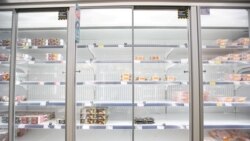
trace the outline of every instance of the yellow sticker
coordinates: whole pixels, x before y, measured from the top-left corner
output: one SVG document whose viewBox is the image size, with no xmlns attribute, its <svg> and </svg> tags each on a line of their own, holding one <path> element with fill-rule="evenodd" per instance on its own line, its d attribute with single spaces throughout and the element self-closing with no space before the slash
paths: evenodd
<svg viewBox="0 0 250 141">
<path fill-rule="evenodd" d="M 215 60 L 214 63 L 217 64 L 221 64 L 221 61 L 219 60 Z"/>
<path fill-rule="evenodd" d="M 224 46 L 220 46 L 220 48 L 225 48 L 227 46 L 222 45 Z"/>
<path fill-rule="evenodd" d="M 211 86 L 215 86 L 216 84 L 216 82 L 214 81 L 210 81 L 209 84 Z"/>
<path fill-rule="evenodd" d="M 103 44 L 99 44 L 98 47 L 100 48 L 104 48 L 104 45 Z"/>
<path fill-rule="evenodd" d="M 218 102 L 216 103 L 217 107 L 222 107 L 223 103 L 222 102 Z"/>
</svg>

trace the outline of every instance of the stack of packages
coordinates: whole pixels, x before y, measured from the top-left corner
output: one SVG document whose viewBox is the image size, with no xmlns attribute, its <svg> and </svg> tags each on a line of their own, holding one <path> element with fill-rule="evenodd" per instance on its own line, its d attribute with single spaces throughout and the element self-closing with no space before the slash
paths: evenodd
<svg viewBox="0 0 250 141">
<path fill-rule="evenodd" d="M 80 115 L 80 123 L 85 124 L 106 124 L 108 119 L 107 110 L 107 108 L 95 107 L 86 107 L 82 109 L 81 108 Z"/>
<path fill-rule="evenodd" d="M 52 38 L 48 39 L 48 45 L 51 46 L 58 46 L 63 45 L 63 40 L 58 38 Z"/>
<path fill-rule="evenodd" d="M 0 46 L 10 47 L 9 46 L 11 45 L 11 41 L 9 40 L 0 40 Z"/>
<path fill-rule="evenodd" d="M 5 72 L 1 72 L 3 73 L 0 73 L 0 81 L 9 81 L 10 79 L 9 73 Z"/>
<path fill-rule="evenodd" d="M 49 120 L 55 118 L 55 113 L 53 112 L 30 112 L 24 111 L 26 112 L 17 112 L 16 114 L 15 123 L 18 124 L 39 124 L 41 123 Z M 8 114 L 6 113 L 2 113 L 1 120 L 2 123 L 8 123 Z"/>
<path fill-rule="evenodd" d="M 45 39 L 42 38 L 38 39 L 40 38 L 35 38 L 34 40 L 33 38 L 31 42 L 32 46 L 36 46 L 40 47 L 48 45 L 48 41 Z"/>
</svg>

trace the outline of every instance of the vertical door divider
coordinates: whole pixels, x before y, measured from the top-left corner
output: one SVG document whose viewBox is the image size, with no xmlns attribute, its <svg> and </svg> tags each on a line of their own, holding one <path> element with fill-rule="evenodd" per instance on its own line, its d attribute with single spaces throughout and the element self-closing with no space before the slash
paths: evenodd
<svg viewBox="0 0 250 141">
<path fill-rule="evenodd" d="M 135 139 L 135 124 L 134 120 L 135 116 L 135 95 L 134 97 L 135 93 L 134 78 L 135 75 L 133 74 L 135 73 L 134 66 L 134 5 L 132 8 L 132 141 L 136 140 Z"/>
<path fill-rule="evenodd" d="M 9 103 L 8 120 L 8 140 L 10 141 L 14 141 L 15 139 L 15 80 L 16 74 L 15 76 L 16 70 L 16 50 L 17 32 L 18 18 L 18 14 L 15 9 L 14 11 L 13 9 L 12 16 L 12 20 L 11 41 L 10 66 L 10 73 L 9 90 Z"/>
<path fill-rule="evenodd" d="M 203 87 L 202 60 L 201 42 L 200 21 L 200 7 L 192 6 L 191 5 L 191 9 L 189 11 L 189 20 L 190 18 L 189 27 L 189 68 L 190 72 L 189 77 L 190 96 L 189 111 L 190 109 L 189 125 L 190 141 L 202 141 L 203 139 L 203 123 Z"/>
<path fill-rule="evenodd" d="M 76 65 L 76 51 L 75 32 L 75 22 L 76 20 L 75 15 L 76 7 L 72 6 L 74 7 L 70 7 L 68 11 L 67 37 L 67 41 L 66 60 L 66 87 L 65 85 L 66 91 L 65 89 L 66 95 L 66 108 L 65 117 L 66 123 L 65 140 L 68 141 L 75 141 L 75 140 L 76 132 L 75 134 L 76 128 L 76 118 L 75 114 L 76 102 L 75 98 L 76 78 L 76 71 L 75 73 Z"/>
</svg>

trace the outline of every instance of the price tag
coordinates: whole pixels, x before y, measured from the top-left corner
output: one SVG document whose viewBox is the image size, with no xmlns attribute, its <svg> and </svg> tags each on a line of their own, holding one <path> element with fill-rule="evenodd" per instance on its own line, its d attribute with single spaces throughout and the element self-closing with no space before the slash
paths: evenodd
<svg viewBox="0 0 250 141">
<path fill-rule="evenodd" d="M 226 104 L 225 102 L 225 106 L 232 107 L 232 103 L 227 102 Z"/>
<path fill-rule="evenodd" d="M 54 128 L 57 129 L 61 129 L 61 125 L 55 125 Z"/>
<path fill-rule="evenodd" d="M 32 46 L 32 49 L 38 49 L 38 46 Z"/>
<path fill-rule="evenodd" d="M 188 63 L 188 59 L 181 59 L 181 63 L 183 64 L 187 64 Z"/>
<path fill-rule="evenodd" d="M 94 46 L 95 45 L 91 44 L 87 46 L 90 48 L 94 48 Z"/>
<path fill-rule="evenodd" d="M 187 107 L 190 105 L 188 103 L 184 103 L 184 106 Z"/>
<path fill-rule="evenodd" d="M 119 48 L 124 48 L 124 45 L 118 45 Z"/>
<path fill-rule="evenodd" d="M 240 83 L 241 82 L 237 81 L 232 82 L 235 84 L 233 85 L 240 85 Z"/>
<path fill-rule="evenodd" d="M 202 48 L 207 48 L 206 45 L 202 45 Z"/>
<path fill-rule="evenodd" d="M 186 46 L 184 45 L 179 45 L 180 48 L 186 48 Z"/>
<path fill-rule="evenodd" d="M 100 48 L 104 48 L 104 45 L 103 44 L 99 44 L 98 47 Z"/>
<path fill-rule="evenodd" d="M 60 86 L 60 82 L 55 82 L 54 84 L 58 86 L 59 84 Z"/>
<path fill-rule="evenodd" d="M 170 104 L 174 107 L 176 106 L 176 103 L 174 103 Z"/>
<path fill-rule="evenodd" d="M 113 130 L 113 126 L 112 125 L 108 125 L 107 124 L 106 129 L 111 130 Z"/>
<path fill-rule="evenodd" d="M 44 101 L 40 103 L 40 106 L 46 106 L 46 103 L 48 102 Z"/>
<path fill-rule="evenodd" d="M 156 127 L 158 128 L 156 129 L 160 129 L 161 130 L 166 128 L 162 125 L 160 125 Z"/>
<path fill-rule="evenodd" d="M 249 48 L 249 46 L 243 46 L 243 48 Z"/>
<path fill-rule="evenodd" d="M 43 127 L 44 129 L 48 129 L 49 127 L 49 125 L 44 125 Z"/>
<path fill-rule="evenodd" d="M 92 104 L 91 102 L 90 102 L 85 102 L 84 106 L 88 107 L 93 105 Z"/>
<path fill-rule="evenodd" d="M 44 85 L 44 82 L 40 81 L 39 84 L 40 85 Z"/>
<path fill-rule="evenodd" d="M 35 61 L 29 61 L 28 64 L 35 64 Z"/>
<path fill-rule="evenodd" d="M 215 59 L 214 64 L 221 64 L 221 61 L 220 60 L 216 60 Z"/>
<path fill-rule="evenodd" d="M 216 105 L 218 107 L 222 107 L 223 105 L 223 103 L 221 102 L 217 102 Z"/>
<path fill-rule="evenodd" d="M 216 84 L 216 82 L 214 81 L 210 81 L 209 84 L 211 86 L 215 86 Z"/>
<path fill-rule="evenodd" d="M 141 61 L 139 60 L 134 60 L 134 63 L 141 63 Z"/>
<path fill-rule="evenodd" d="M 0 64 L 2 64 L 2 61 L 0 61 Z"/>
<path fill-rule="evenodd" d="M 222 46 L 219 47 L 221 48 L 226 48 L 226 46 L 224 45 Z"/>
<path fill-rule="evenodd" d="M 139 107 L 143 107 L 144 105 L 144 103 L 142 102 L 138 102 L 137 105 Z"/>
<path fill-rule="evenodd" d="M 142 130 L 142 126 L 136 126 L 136 129 Z"/>
<path fill-rule="evenodd" d="M 84 125 L 83 124 L 82 129 L 89 129 L 90 128 L 89 125 Z"/>
<path fill-rule="evenodd" d="M 121 85 L 127 85 L 127 81 L 121 81 Z"/>
<path fill-rule="evenodd" d="M 20 124 L 19 123 L 18 128 L 25 128 L 25 124 Z"/>
<path fill-rule="evenodd" d="M 20 85 L 21 82 L 20 81 L 16 81 L 16 85 Z"/>
</svg>

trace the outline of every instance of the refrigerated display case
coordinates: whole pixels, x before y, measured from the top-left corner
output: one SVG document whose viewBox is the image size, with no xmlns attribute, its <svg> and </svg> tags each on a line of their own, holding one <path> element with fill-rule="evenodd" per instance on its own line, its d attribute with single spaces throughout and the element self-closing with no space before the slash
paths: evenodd
<svg viewBox="0 0 250 141">
<path fill-rule="evenodd" d="M 242 140 L 246 141 L 250 139 L 249 132 L 250 120 L 249 109 L 249 81 L 248 76 L 249 60 L 248 58 L 250 41 L 249 34 L 249 10 L 246 9 L 203 8 L 201 14 L 201 22 L 202 52 L 204 89 L 210 90 L 209 101 L 204 101 L 204 130 L 205 139 L 210 140 L 226 141 L 227 140 L 233 141 Z"/>
<path fill-rule="evenodd" d="M 8 126 L 11 136 L 11 140 L 24 141 L 38 140 L 43 141 L 61 140 L 74 141 L 87 140 L 92 141 L 113 140 L 149 141 L 153 140 L 200 141 L 203 135 L 199 133 L 204 131 L 205 141 L 249 141 L 250 125 L 248 88 L 250 77 L 248 72 L 249 25 L 249 11 L 245 8 L 228 8 L 200 7 L 196 5 L 170 6 L 166 5 L 162 6 L 145 6 L 137 5 L 88 7 L 83 5 L 80 10 L 80 43 L 75 42 L 75 7 L 65 8 L 51 8 L 45 7 L 34 9 L 19 8 L 10 12 L 0 11 L 0 19 L 6 19 L 0 21 L 0 58 L 9 60 L 0 60 L 0 96 L 13 96 L 9 103 L 7 97 L 0 98 L 0 135 L 7 136 Z M 15 78 L 6 74 L 14 70 Z M 11 124 L 7 121 L 13 116 L 14 120 Z M 64 19 L 60 19 L 58 15 L 65 15 Z M 17 44 L 11 44 L 13 38 Z M 201 28 L 198 22 L 201 17 Z M 15 17 L 11 20 L 12 12 Z M 199 48 L 203 52 L 198 54 Z M 204 113 L 204 127 L 202 122 Z M 8 107 L 14 105 L 14 109 Z M 198 66 L 201 60 L 202 65 Z M 10 60 L 7 56 L 12 56 Z"/>
</svg>

